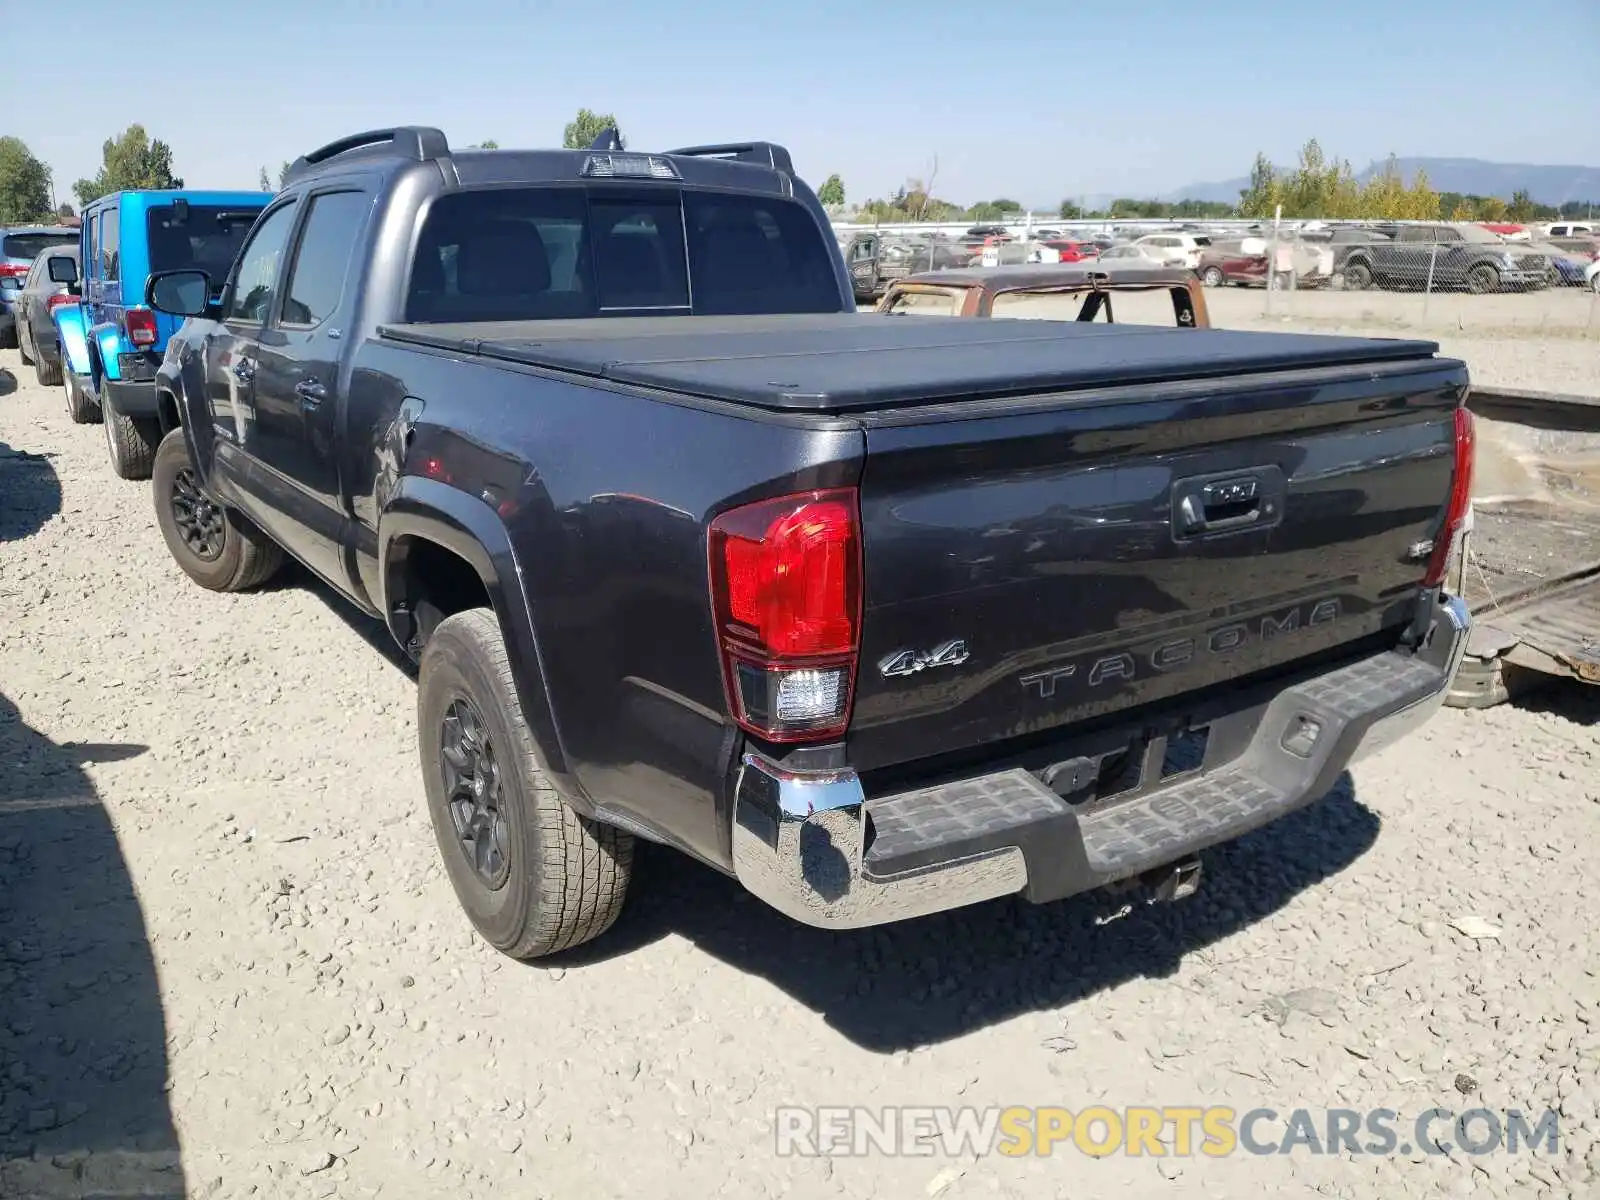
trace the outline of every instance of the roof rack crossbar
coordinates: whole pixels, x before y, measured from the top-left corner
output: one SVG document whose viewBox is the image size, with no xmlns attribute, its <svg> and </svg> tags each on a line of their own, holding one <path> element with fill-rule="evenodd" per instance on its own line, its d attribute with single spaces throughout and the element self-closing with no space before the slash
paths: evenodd
<svg viewBox="0 0 1600 1200">
<path fill-rule="evenodd" d="M 319 166 L 340 155 L 355 151 L 382 148 L 386 153 L 418 162 L 449 156 L 450 148 L 443 131 L 430 127 L 408 126 L 356 133 L 329 143 L 297 159 L 289 169 L 285 182 L 291 182 L 313 168 Z"/>
<path fill-rule="evenodd" d="M 677 149 L 667 152 L 673 155 L 696 157 L 712 157 L 729 159 L 770 168 L 792 177 L 795 173 L 789 151 L 785 147 L 769 142 L 747 142 L 696 146 Z"/>
</svg>

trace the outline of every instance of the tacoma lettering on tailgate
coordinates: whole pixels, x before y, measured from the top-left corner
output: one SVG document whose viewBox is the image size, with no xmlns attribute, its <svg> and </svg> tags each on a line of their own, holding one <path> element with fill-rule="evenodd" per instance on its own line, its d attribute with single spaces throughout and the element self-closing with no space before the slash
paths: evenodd
<svg viewBox="0 0 1600 1200">
<path fill-rule="evenodd" d="M 1229 622 L 1201 636 L 1189 636 L 1168 640 L 1138 654 L 1117 652 L 1034 671 L 1018 676 L 1023 689 L 1038 699 L 1051 699 L 1062 682 L 1074 678 L 1083 678 L 1091 688 L 1116 680 L 1134 680 L 1142 659 L 1158 672 L 1178 669 L 1208 655 L 1224 655 L 1238 650 L 1253 640 L 1265 641 L 1338 619 L 1341 603 L 1334 597 L 1294 605 L 1254 618 Z"/>
</svg>

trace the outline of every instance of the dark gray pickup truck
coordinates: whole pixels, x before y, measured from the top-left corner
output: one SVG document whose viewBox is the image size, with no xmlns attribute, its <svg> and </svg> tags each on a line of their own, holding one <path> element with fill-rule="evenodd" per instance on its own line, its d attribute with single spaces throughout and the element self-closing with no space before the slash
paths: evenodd
<svg viewBox="0 0 1600 1200">
<path fill-rule="evenodd" d="M 1323 796 L 1352 759 L 1426 720 L 1450 686 L 1469 626 L 1467 608 L 1440 587 L 1466 508 L 1473 450 L 1466 370 L 1427 343 L 1096 324 L 855 314 L 848 275 L 821 208 L 780 147 L 759 143 L 644 154 L 613 150 L 452 152 L 438 130 L 408 128 L 355 136 L 304 157 L 254 227 L 226 284 L 189 271 L 152 275 L 146 299 L 188 320 L 158 373 L 166 434 L 153 470 L 157 519 L 176 560 L 199 584 L 222 591 L 262 583 L 287 551 L 386 627 L 419 666 L 419 751 L 439 846 L 463 906 L 488 941 L 515 957 L 544 955 L 601 934 L 621 910 L 636 836 L 679 847 L 798 920 L 834 928 L 885 922 L 1012 894 L 1044 902 L 1116 882 L 1167 899 L 1194 889 L 1200 852 Z"/>
</svg>

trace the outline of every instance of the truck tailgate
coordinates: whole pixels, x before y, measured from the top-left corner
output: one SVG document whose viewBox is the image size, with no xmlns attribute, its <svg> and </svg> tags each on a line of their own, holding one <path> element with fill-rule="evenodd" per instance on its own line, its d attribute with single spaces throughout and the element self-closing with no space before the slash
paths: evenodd
<svg viewBox="0 0 1600 1200">
<path fill-rule="evenodd" d="M 1003 741 L 1048 740 L 1058 728 L 1120 713 L 1215 688 L 1400 629 L 1410 619 L 1432 538 L 1441 523 L 1454 465 L 1454 416 L 1468 380 L 1462 363 L 1423 357 L 1081 392 L 1072 395 L 949 405 L 865 415 L 867 452 L 860 497 L 865 552 L 861 662 L 849 742 L 851 762 L 865 771 Z"/>
</svg>

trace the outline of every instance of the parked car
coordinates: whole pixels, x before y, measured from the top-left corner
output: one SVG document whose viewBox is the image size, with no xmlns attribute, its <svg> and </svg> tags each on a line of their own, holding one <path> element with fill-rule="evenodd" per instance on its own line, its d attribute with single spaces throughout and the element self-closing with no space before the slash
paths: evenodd
<svg viewBox="0 0 1600 1200">
<path fill-rule="evenodd" d="M 1542 231 L 1543 238 L 1600 237 L 1600 224 L 1588 222 L 1556 222 L 1545 226 Z"/>
<path fill-rule="evenodd" d="M 1331 279 L 1334 256 L 1330 247 L 1314 242 L 1280 242 L 1275 248 L 1259 236 L 1215 241 L 1201 250 L 1196 271 L 1206 286 L 1215 287 L 1226 285 L 1283 288 L 1293 284 L 1299 287 L 1322 287 Z M 1275 258 L 1275 266 L 1269 271 L 1269 260 Z"/>
<path fill-rule="evenodd" d="M 844 250 L 857 303 L 872 303 L 880 296 L 891 280 L 916 272 L 966 263 L 967 256 L 961 247 L 940 240 L 899 237 L 877 231 L 856 233 L 847 241 Z"/>
<path fill-rule="evenodd" d="M 102 198 L 84 208 L 78 261 L 52 259 L 49 279 L 73 287 L 75 302 L 56 305 L 52 314 L 66 367 L 63 382 L 68 410 L 74 422 L 103 422 L 112 469 L 124 479 L 148 479 L 159 431 L 155 377 L 169 339 L 179 322 L 144 305 L 145 278 L 153 272 L 194 267 L 224 279 L 248 229 L 270 197 L 270 193 L 160 190 L 119 192 Z"/>
<path fill-rule="evenodd" d="M 14 307 L 16 299 L 36 257 L 47 247 L 76 243 L 78 236 L 77 230 L 63 226 L 37 225 L 0 227 L 0 347 L 16 347 L 18 334 Z"/>
<path fill-rule="evenodd" d="M 50 279 L 49 263 L 57 258 L 69 260 L 75 272 L 79 249 L 74 245 L 57 245 L 48 247 L 36 257 L 13 304 L 20 357 L 24 363 L 34 365 L 37 380 L 43 387 L 62 384 L 62 358 L 53 317 L 54 309 L 62 304 L 77 303 L 77 298 L 70 293 L 67 285 Z"/>
<path fill-rule="evenodd" d="M 1074 321 L 1114 321 L 1116 306 L 1122 305 L 1128 324 L 1155 323 L 1202 329 L 1210 325 L 1204 294 L 1194 274 L 1182 269 L 1136 265 L 1109 267 L 1091 263 L 1075 265 L 1036 265 L 958 269 L 917 274 L 891 283 L 875 311 L 895 315 L 1026 318 Z"/>
<path fill-rule="evenodd" d="M 1142 265 L 1152 267 L 1182 266 L 1182 263 L 1174 263 L 1172 256 L 1163 249 L 1135 242 L 1112 245 L 1102 250 L 1096 259 L 1100 263 L 1115 266 Z"/>
<path fill-rule="evenodd" d="M 1061 238 L 1039 241 L 1038 248 L 1054 252 L 1054 259 L 1041 257 L 1039 261 L 1049 262 L 1070 263 L 1078 262 L 1098 257 L 1101 248 L 1092 242 Z"/>
<path fill-rule="evenodd" d="M 1180 266 L 1191 270 L 1197 268 L 1202 250 L 1210 244 L 1210 238 L 1204 235 L 1181 233 L 1159 233 L 1140 236 L 1133 244 L 1148 248 L 1165 265 Z"/>
<path fill-rule="evenodd" d="M 1341 269 L 1346 289 L 1359 290 L 1372 286 L 1394 289 L 1464 290 L 1476 293 L 1539 289 L 1549 285 L 1550 265 L 1545 255 L 1516 251 L 1499 237 L 1476 225 L 1410 224 L 1372 228 L 1363 244 L 1352 245 L 1343 258 Z"/>
<path fill-rule="evenodd" d="M 1585 267 L 1584 277 L 1590 289 L 1600 294 L 1600 258 Z"/>
<path fill-rule="evenodd" d="M 408 128 L 348 137 L 298 160 L 252 231 L 220 296 L 206 271 L 156 272 L 148 302 L 188 321 L 158 371 L 159 411 L 177 420 L 155 454 L 155 515 L 174 559 L 199 585 L 224 592 L 263 583 L 289 551 L 387 629 L 418 666 L 417 729 L 427 801 L 447 874 L 476 929 L 505 954 L 534 958 L 601 935 L 622 909 L 636 836 L 680 848 L 796 920 L 833 929 L 877 924 L 1016 893 L 1040 903 L 1123 880 L 1154 900 L 1187 896 L 1200 882 L 1198 853 L 1324 796 L 1351 761 L 1427 720 L 1450 684 L 1470 628 L 1466 607 L 1440 589 L 1465 521 L 1472 448 L 1467 369 L 1426 342 L 1042 321 L 989 322 L 858 314 L 822 208 L 781 147 L 758 142 L 665 152 L 453 150 L 438 129 Z"/>
<path fill-rule="evenodd" d="M 1550 264 L 1550 286 L 1585 286 L 1585 270 L 1593 260 L 1592 256 L 1581 254 L 1554 243 L 1536 240 L 1525 243 L 1527 249 L 1545 256 Z"/>
</svg>

